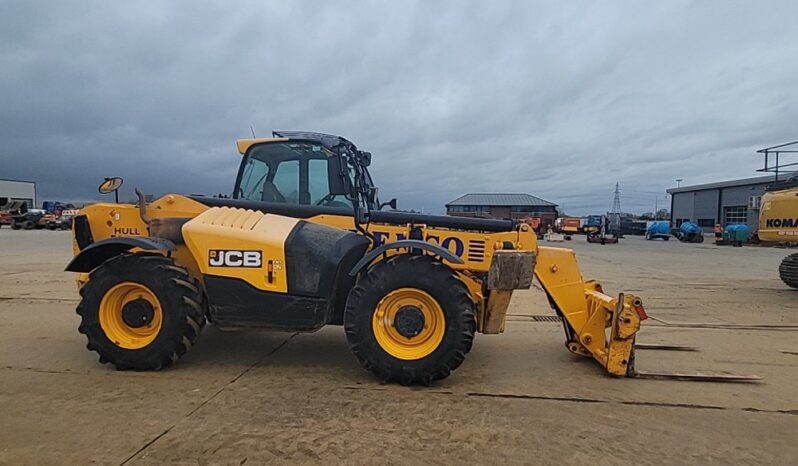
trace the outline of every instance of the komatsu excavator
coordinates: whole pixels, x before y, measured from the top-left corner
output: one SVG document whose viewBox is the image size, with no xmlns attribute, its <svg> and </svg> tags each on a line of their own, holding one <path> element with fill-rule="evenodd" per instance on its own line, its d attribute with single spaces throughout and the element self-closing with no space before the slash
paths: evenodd
<svg viewBox="0 0 798 466">
<path fill-rule="evenodd" d="M 798 155 L 798 141 L 791 142 L 761 149 L 756 152 L 763 154 L 764 166 L 759 172 L 774 173 L 774 182 L 768 186 L 759 203 L 759 224 L 756 236 L 759 241 L 778 243 L 790 246 L 798 246 L 798 170 L 780 181 L 780 173 L 784 173 L 787 168 L 794 170 L 798 162 L 788 160 L 790 156 Z M 789 287 L 798 288 L 798 253 L 788 255 L 783 259 L 779 267 L 779 274 L 782 281 Z"/>
<path fill-rule="evenodd" d="M 758 239 L 762 241 L 775 242 L 791 245 L 798 245 L 798 171 L 785 181 L 775 182 L 769 186 L 762 197 L 759 221 Z M 782 281 L 788 286 L 798 289 L 798 253 L 793 253 L 784 258 L 779 267 L 779 274 Z"/>
<path fill-rule="evenodd" d="M 641 299 L 631 294 L 606 295 L 598 282 L 583 279 L 572 250 L 539 246 L 535 233 L 528 224 L 507 220 L 474 219 L 381 210 L 396 202 L 381 203 L 368 170 L 372 156 L 344 138 L 325 134 L 281 131 L 268 138 L 239 140 L 236 145 L 242 157 L 232 198 L 168 194 L 148 203 L 140 190 L 138 204 L 100 203 L 83 208 L 73 221 L 74 257 L 65 270 L 78 273 L 80 330 L 88 339 L 88 348 L 119 369 L 156 370 L 173 364 L 195 344 L 207 320 L 221 328 L 258 327 L 309 333 L 327 325 L 343 325 L 350 348 L 365 370 L 382 380 L 425 385 L 450 375 L 470 351 L 475 333 L 496 334 L 504 332 L 508 307 L 514 289 L 527 289 L 536 277 L 562 321 L 568 351 L 592 358 L 614 376 L 635 376 L 635 337 L 646 314 Z M 122 180 L 110 177 L 100 187 L 107 194 L 118 189 Z"/>
</svg>

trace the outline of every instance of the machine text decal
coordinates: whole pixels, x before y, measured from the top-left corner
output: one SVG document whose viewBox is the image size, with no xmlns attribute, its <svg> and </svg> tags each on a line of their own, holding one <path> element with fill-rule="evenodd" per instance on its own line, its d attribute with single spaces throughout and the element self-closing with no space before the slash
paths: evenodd
<svg viewBox="0 0 798 466">
<path fill-rule="evenodd" d="M 257 268 L 262 266 L 262 252 L 253 250 L 209 250 L 209 266 L 214 267 L 240 267 Z"/>
</svg>

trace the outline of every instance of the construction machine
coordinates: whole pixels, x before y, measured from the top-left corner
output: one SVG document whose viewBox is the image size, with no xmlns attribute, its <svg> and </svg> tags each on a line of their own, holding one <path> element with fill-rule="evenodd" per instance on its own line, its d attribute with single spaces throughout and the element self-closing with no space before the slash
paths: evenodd
<svg viewBox="0 0 798 466">
<path fill-rule="evenodd" d="M 798 245 L 798 171 L 786 180 L 774 183 L 768 187 L 762 197 L 759 220 L 758 239 L 762 241 L 783 243 L 789 245 Z M 798 253 L 793 253 L 784 258 L 779 267 L 779 274 L 782 281 L 787 285 L 793 288 L 798 288 Z"/>
<path fill-rule="evenodd" d="M 798 164 L 795 157 L 798 152 L 798 140 L 757 150 L 757 154 L 763 154 L 764 166 L 758 172 L 774 173 L 774 182 L 766 188 L 765 193 L 754 203 L 759 209 L 759 225 L 756 234 L 757 241 L 777 243 L 789 246 L 798 246 L 798 171 L 791 172 Z M 782 281 L 791 288 L 798 288 L 798 253 L 788 255 L 783 259 L 779 267 L 779 274 Z M 779 176 L 787 172 L 786 180 Z"/>
<path fill-rule="evenodd" d="M 514 290 L 529 288 L 536 277 L 562 321 L 569 352 L 593 358 L 614 376 L 634 376 L 635 337 L 646 315 L 641 299 L 631 294 L 606 295 L 598 283 L 582 278 L 573 250 L 540 246 L 531 226 L 513 221 L 440 216 L 381 210 L 396 201 L 382 203 L 368 170 L 372 156 L 342 137 L 316 133 L 275 131 L 273 137 L 236 141 L 242 158 L 231 198 L 168 194 L 147 203 L 145 195 L 137 189 L 138 204 L 100 203 L 86 206 L 73 219 L 74 257 L 65 270 L 78 273 L 80 332 L 88 338 L 87 348 L 98 353 L 100 362 L 113 364 L 117 369 L 156 370 L 173 364 L 194 345 L 208 320 L 220 328 L 255 327 L 310 333 L 326 325 L 342 325 L 349 345 L 362 367 L 383 381 L 425 385 L 447 376 L 461 364 L 472 346 L 475 333 L 498 334 L 505 330 L 508 306 Z M 117 190 L 122 180 L 106 179 L 100 192 Z"/>
<path fill-rule="evenodd" d="M 609 233 L 609 226 L 608 217 L 602 214 L 599 218 L 599 222 L 597 227 L 588 227 L 586 230 L 586 238 L 588 243 L 607 244 L 617 244 L 619 240 L 617 233 Z"/>
</svg>

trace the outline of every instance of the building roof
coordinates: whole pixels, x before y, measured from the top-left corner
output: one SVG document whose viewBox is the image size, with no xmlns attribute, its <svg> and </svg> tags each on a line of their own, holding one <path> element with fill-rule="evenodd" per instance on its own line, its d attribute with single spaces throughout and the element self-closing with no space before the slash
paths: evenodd
<svg viewBox="0 0 798 466">
<path fill-rule="evenodd" d="M 672 194 L 704 190 L 723 188 L 742 186 L 773 183 L 775 180 L 775 175 L 767 175 L 769 176 L 764 176 L 727 181 L 688 186 L 684 186 L 676 188 L 671 188 L 666 190 L 667 193 Z M 789 176 L 789 173 L 782 173 L 785 175 L 784 179 Z"/>
<path fill-rule="evenodd" d="M 487 193 L 468 193 L 446 204 L 447 207 L 452 206 L 556 206 L 556 204 L 528 194 L 509 194 Z"/>
</svg>

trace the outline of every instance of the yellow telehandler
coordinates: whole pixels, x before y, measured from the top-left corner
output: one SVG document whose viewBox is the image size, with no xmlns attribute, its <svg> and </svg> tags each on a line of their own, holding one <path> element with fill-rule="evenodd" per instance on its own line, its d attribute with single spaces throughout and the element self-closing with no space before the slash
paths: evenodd
<svg viewBox="0 0 798 466">
<path fill-rule="evenodd" d="M 593 358 L 615 376 L 634 376 L 635 336 L 646 316 L 641 299 L 628 293 L 609 297 L 596 282 L 583 280 L 572 250 L 539 246 L 535 232 L 526 224 L 508 220 L 474 219 L 381 210 L 396 202 L 381 203 L 368 170 L 372 156 L 342 137 L 316 133 L 282 131 L 269 138 L 239 140 L 236 147 L 243 156 L 231 198 L 167 194 L 149 203 L 140 191 L 138 204 L 100 203 L 83 208 L 73 220 L 74 257 L 65 270 L 78 273 L 80 330 L 88 339 L 88 348 L 119 369 L 156 370 L 173 364 L 194 345 L 207 320 L 221 328 L 260 327 L 309 333 L 329 324 L 343 325 L 350 348 L 363 367 L 381 380 L 425 385 L 447 376 L 460 365 L 471 348 L 475 333 L 503 333 L 512 290 L 530 288 L 534 276 L 541 283 L 555 312 L 562 318 L 568 351 Z M 118 190 L 121 179 L 108 178 L 101 186 L 101 193 Z"/>
</svg>

